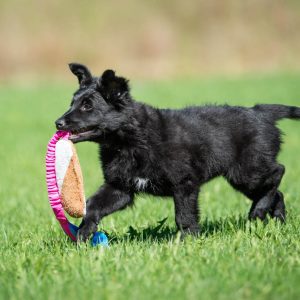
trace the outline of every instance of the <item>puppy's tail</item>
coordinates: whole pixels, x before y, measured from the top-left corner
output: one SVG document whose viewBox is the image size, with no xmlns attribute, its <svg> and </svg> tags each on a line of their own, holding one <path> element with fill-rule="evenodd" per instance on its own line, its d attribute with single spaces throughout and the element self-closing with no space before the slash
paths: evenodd
<svg viewBox="0 0 300 300">
<path fill-rule="evenodd" d="M 285 118 L 296 119 L 300 119 L 300 107 L 272 104 L 262 104 L 260 105 L 255 105 L 253 108 L 255 111 L 265 113 L 272 121 L 276 121 Z"/>
</svg>

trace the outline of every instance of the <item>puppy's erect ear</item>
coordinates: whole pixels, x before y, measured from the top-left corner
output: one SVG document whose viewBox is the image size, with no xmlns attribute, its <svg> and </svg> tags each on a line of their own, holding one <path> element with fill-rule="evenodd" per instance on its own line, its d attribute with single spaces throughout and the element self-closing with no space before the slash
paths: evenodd
<svg viewBox="0 0 300 300">
<path fill-rule="evenodd" d="M 87 85 L 92 82 L 92 76 L 90 72 L 87 67 L 81 64 L 75 63 L 71 63 L 70 62 L 69 67 L 72 73 L 76 76 L 77 76 L 80 86 L 81 87 L 83 87 Z"/>
<path fill-rule="evenodd" d="M 118 104 L 124 105 L 126 101 L 126 97 L 125 96 L 129 91 L 129 87 L 128 80 L 122 77 L 120 77 L 116 76 L 114 71 L 112 70 L 106 70 L 99 79 L 98 84 L 98 88 L 103 97 L 108 101 L 109 101 L 116 105 L 120 105 Z"/>
</svg>

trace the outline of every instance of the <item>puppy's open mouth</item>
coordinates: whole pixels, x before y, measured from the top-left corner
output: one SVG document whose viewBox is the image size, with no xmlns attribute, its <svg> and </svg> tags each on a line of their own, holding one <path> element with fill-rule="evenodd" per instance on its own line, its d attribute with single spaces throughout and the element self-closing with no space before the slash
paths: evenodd
<svg viewBox="0 0 300 300">
<path fill-rule="evenodd" d="M 93 135 L 97 132 L 97 128 L 85 127 L 87 128 L 82 128 L 74 130 L 71 130 L 71 135 L 70 133 L 69 139 L 72 141 L 78 141 L 84 139 L 86 139 Z"/>
</svg>

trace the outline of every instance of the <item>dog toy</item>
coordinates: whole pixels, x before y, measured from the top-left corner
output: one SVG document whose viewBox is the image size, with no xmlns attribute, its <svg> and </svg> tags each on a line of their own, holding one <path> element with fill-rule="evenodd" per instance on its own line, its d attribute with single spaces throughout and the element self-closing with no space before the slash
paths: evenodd
<svg viewBox="0 0 300 300">
<path fill-rule="evenodd" d="M 85 214 L 86 205 L 83 185 L 83 179 L 78 157 L 74 145 L 69 139 L 69 132 L 61 131 L 57 131 L 48 143 L 46 158 L 46 177 L 49 201 L 57 220 L 58 220 L 63 230 L 73 241 L 77 240 L 76 236 L 79 228 L 70 222 L 68 220 L 64 212 L 65 211 L 71 216 L 76 218 L 83 217 Z M 108 246 L 108 238 L 103 232 L 96 232 L 91 239 L 91 243 L 93 246 L 100 245 Z"/>
</svg>

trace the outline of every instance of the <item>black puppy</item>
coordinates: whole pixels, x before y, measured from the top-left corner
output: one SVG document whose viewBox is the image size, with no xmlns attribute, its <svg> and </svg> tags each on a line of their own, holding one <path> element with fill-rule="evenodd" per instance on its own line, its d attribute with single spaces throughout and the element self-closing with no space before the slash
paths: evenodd
<svg viewBox="0 0 300 300">
<path fill-rule="evenodd" d="M 95 231 L 100 220 L 105 216 L 133 204 L 135 193 L 144 192 L 161 196 L 170 196 L 174 198 L 176 224 L 183 233 L 199 233 L 199 223 L 198 195 L 200 186 L 216 176 L 223 176 L 236 189 L 253 201 L 249 214 L 250 219 L 265 219 L 267 214 L 284 222 L 285 216 L 285 207 L 283 195 L 278 189 L 285 167 L 277 163 L 276 158 L 280 148 L 281 141 L 279 129 L 275 127 L 276 122 L 283 118 L 300 118 L 300 108 L 281 105 L 257 105 L 251 108 L 222 106 L 189 107 L 181 110 L 167 109 L 157 109 L 145 104 L 134 101 L 130 95 L 128 82 L 125 78 L 117 77 L 113 71 L 107 70 L 99 77 L 93 77 L 85 66 L 78 64 L 70 64 L 71 71 L 77 76 L 80 86 L 75 93 L 69 110 L 56 121 L 57 129 L 71 131 L 70 139 L 74 142 L 91 141 L 98 143 L 105 182 L 87 202 L 87 211 L 79 231 L 79 239 L 85 241 Z"/>
</svg>

